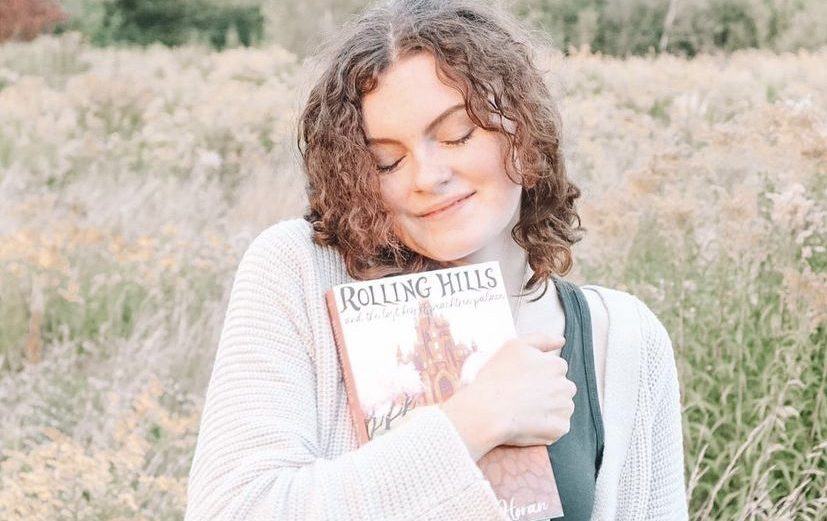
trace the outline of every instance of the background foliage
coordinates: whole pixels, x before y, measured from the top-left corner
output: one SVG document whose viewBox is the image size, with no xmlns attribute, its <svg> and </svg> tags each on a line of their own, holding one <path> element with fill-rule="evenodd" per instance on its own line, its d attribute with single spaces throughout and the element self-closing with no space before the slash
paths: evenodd
<svg viewBox="0 0 827 521">
<path fill-rule="evenodd" d="M 0 411 L 0 518 L 5 520 L 104 519 L 181 519 L 185 505 L 185 486 L 203 400 L 233 276 L 242 252 L 259 231 L 282 218 L 299 215 L 304 208 L 303 179 L 295 159 L 294 124 L 314 69 L 278 46 L 210 52 L 203 47 L 92 48 L 77 33 L 0 46 Z M 687 484 L 693 519 L 820 520 L 827 509 L 827 399 L 827 252 L 827 49 L 780 56 L 752 50 L 688 60 L 668 55 L 620 60 L 585 53 L 540 55 L 550 83 L 562 100 L 565 151 L 571 175 L 584 191 L 579 208 L 589 234 L 575 248 L 574 280 L 624 289 L 642 298 L 662 319 L 674 342 L 682 389 Z"/>
<path fill-rule="evenodd" d="M 555 45 L 565 52 L 574 47 L 615 56 L 644 55 L 651 52 L 667 52 L 687 56 L 703 53 L 751 48 L 791 51 L 801 48 L 813 50 L 827 43 L 827 3 L 822 0 L 501 0 L 515 13 L 550 35 Z M 300 56 L 309 54 L 322 38 L 331 35 L 344 20 L 370 3 L 366 0 L 42 0 L 0 0 L 1 12 L 30 12 L 38 23 L 27 25 L 27 29 L 47 30 L 60 21 L 60 17 L 44 21 L 43 12 L 63 12 L 69 18 L 56 25 L 57 32 L 80 31 L 95 45 L 128 44 L 146 45 L 153 42 L 175 45 L 198 42 L 219 49 L 229 46 L 263 43 L 276 44 Z M 0 42 L 14 34 L 23 35 L 20 22 L 5 21 L 0 13 Z"/>
<path fill-rule="evenodd" d="M 358 0 L 283 2 L 275 0 L 146 0 L 0 0 L 0 39 L 28 40 L 54 26 L 59 34 L 0 46 L 0 520 L 181 519 L 185 506 L 186 482 L 206 388 L 234 273 L 244 249 L 265 226 L 304 211 L 304 181 L 295 156 L 295 120 L 316 69 L 300 57 L 365 2 Z M 673 339 L 681 382 L 687 484 L 692 520 L 824 520 L 827 503 L 827 93 L 826 3 L 819 0 L 512 0 L 514 11 L 549 31 L 560 52 L 539 55 L 550 86 L 561 99 L 568 170 L 584 192 L 579 207 L 588 236 L 575 247 L 575 269 L 568 278 L 626 290 L 640 297 L 658 314 Z"/>
<path fill-rule="evenodd" d="M 560 49 L 588 46 L 595 52 L 618 56 L 639 55 L 655 50 L 690 56 L 703 52 L 726 51 L 747 48 L 758 48 L 785 51 L 803 48 L 813 49 L 827 43 L 827 34 L 822 29 L 827 21 L 827 3 L 819 0 L 517 0 L 514 5 L 517 12 L 542 27 L 557 39 Z"/>
</svg>

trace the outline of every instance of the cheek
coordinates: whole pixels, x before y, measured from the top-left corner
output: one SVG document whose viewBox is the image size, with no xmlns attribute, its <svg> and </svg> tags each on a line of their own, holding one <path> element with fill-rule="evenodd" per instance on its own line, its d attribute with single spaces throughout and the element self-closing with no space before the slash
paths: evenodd
<svg viewBox="0 0 827 521">
<path fill-rule="evenodd" d="M 500 200 L 505 199 L 510 199 L 514 190 L 520 191 L 520 185 L 511 180 L 506 171 L 502 156 L 493 152 L 486 157 L 478 157 L 474 170 L 472 170 L 475 180 L 478 185 L 483 186 L 492 198 Z"/>
<path fill-rule="evenodd" d="M 405 206 L 407 199 L 406 192 L 404 188 L 398 181 L 389 179 L 382 183 L 380 190 L 380 196 L 392 220 L 392 228 L 397 237 L 401 238 L 406 242 L 404 238 L 408 236 L 407 230 L 410 226 L 408 215 L 405 211 Z"/>
<path fill-rule="evenodd" d="M 507 178 L 505 159 L 508 148 L 507 142 L 501 134 L 493 132 L 481 132 L 476 146 L 467 148 L 464 159 L 469 167 L 468 172 L 479 182 L 483 182 L 490 185 L 508 184 L 515 184 Z"/>
<path fill-rule="evenodd" d="M 380 196 L 385 206 L 391 213 L 395 215 L 398 213 L 405 198 L 403 189 L 398 182 L 389 179 L 387 180 L 383 180 L 380 187 Z"/>
</svg>

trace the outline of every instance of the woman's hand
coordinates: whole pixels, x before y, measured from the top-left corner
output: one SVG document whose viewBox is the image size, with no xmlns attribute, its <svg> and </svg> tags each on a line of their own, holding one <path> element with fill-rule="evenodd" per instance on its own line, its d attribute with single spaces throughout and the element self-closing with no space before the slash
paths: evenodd
<svg viewBox="0 0 827 521">
<path fill-rule="evenodd" d="M 545 334 L 535 333 L 516 338 L 505 343 L 480 369 L 474 381 L 461 389 L 448 400 L 440 405 L 456 426 L 475 460 L 496 446 L 503 444 L 522 446 L 551 444 L 569 431 L 570 419 L 574 409 L 573 397 L 576 391 L 576 385 L 566 378 L 567 364 L 558 354 L 565 341 L 562 337 L 551 337 Z"/>
</svg>

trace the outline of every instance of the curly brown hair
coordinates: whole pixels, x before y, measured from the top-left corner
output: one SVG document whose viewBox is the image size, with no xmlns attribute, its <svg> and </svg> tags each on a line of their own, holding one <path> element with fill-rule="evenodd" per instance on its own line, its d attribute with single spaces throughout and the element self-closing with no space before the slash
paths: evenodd
<svg viewBox="0 0 827 521">
<path fill-rule="evenodd" d="M 505 171 L 510 178 L 522 186 L 519 220 L 511 231 L 512 238 L 527 252 L 528 262 L 534 272 L 524 289 L 531 291 L 542 281 L 544 294 L 551 276 L 566 274 L 572 267 L 571 246 L 582 238 L 583 229 L 574 202 L 581 195 L 578 187 L 568 180 L 561 145 L 561 119 L 556 104 L 533 61 L 529 35 L 506 13 L 482 1 L 442 0 L 397 0 L 372 8 L 350 23 L 327 57 L 328 64 L 311 91 L 299 123 L 298 143 L 308 181 L 309 212 L 303 217 L 313 225 L 315 243 L 335 247 L 341 252 L 349 275 L 360 280 L 443 267 L 440 263 L 408 249 L 394 233 L 392 217 L 379 196 L 379 174 L 363 128 L 361 99 L 376 86 L 378 77 L 396 60 L 423 51 L 435 56 L 441 81 L 462 91 L 467 114 L 478 127 L 502 133 L 509 143 Z M 506 129 L 502 124 L 503 118 L 515 124 Z"/>
</svg>

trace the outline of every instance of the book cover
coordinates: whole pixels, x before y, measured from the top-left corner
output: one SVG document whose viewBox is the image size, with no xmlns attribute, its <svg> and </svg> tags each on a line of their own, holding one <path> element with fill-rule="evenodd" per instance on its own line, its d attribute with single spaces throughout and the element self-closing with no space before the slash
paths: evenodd
<svg viewBox="0 0 827 521">
<path fill-rule="evenodd" d="M 348 400 L 360 446 L 409 419 L 421 408 L 442 403 L 463 386 L 473 381 L 477 372 L 491 355 L 516 333 L 498 261 L 338 285 L 327 291 L 326 300 L 348 395 Z M 537 521 L 563 516 L 562 509 L 547 450 L 543 445 L 527 447 L 501 445 L 488 452 L 477 463 L 497 496 L 504 514 L 513 521 Z"/>
</svg>

